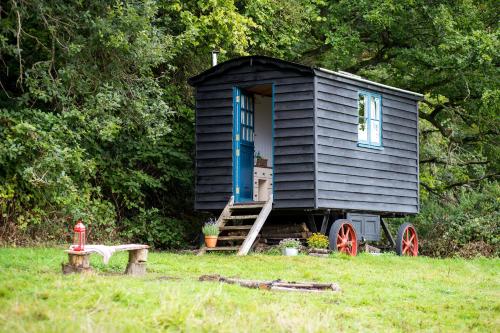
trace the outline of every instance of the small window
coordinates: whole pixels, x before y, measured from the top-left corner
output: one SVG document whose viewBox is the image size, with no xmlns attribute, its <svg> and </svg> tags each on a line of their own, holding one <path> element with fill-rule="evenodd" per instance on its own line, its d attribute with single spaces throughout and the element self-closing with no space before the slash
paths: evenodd
<svg viewBox="0 0 500 333">
<path fill-rule="evenodd" d="M 382 147 L 381 101 L 381 97 L 376 94 L 365 92 L 360 92 L 358 100 L 358 141 L 361 146 L 378 147 Z"/>
</svg>

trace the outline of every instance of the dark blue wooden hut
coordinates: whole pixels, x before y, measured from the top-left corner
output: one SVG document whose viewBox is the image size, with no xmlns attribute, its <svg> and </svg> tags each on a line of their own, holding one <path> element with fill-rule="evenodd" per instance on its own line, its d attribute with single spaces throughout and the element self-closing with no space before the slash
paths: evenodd
<svg viewBox="0 0 500 333">
<path fill-rule="evenodd" d="M 238 211 L 248 212 L 253 208 L 258 209 L 255 214 L 241 213 L 249 219 L 251 232 L 240 237 L 246 247 L 226 246 L 239 249 L 244 254 L 256 239 L 251 234 L 257 235 L 270 213 L 303 212 L 347 219 L 354 228 L 357 239 L 374 240 L 379 238 L 380 217 L 415 214 L 419 211 L 418 146 L 418 103 L 422 98 L 421 94 L 370 81 L 349 73 L 312 67 L 263 56 L 249 56 L 233 59 L 217 65 L 190 79 L 189 83 L 196 88 L 196 186 L 195 209 L 222 213 L 219 222 L 222 229 L 230 227 L 228 221 L 240 221 L 233 226 L 243 226 L 244 218 L 236 218 Z M 326 232 L 330 218 L 325 216 L 322 231 Z M 315 220 L 311 217 L 309 226 L 315 230 Z"/>
</svg>

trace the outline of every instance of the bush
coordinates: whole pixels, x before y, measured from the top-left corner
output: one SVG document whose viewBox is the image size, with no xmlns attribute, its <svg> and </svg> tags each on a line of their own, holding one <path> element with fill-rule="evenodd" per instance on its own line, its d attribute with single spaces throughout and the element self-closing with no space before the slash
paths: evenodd
<svg viewBox="0 0 500 333">
<path fill-rule="evenodd" d="M 497 182 L 484 184 L 478 191 L 466 188 L 460 189 L 458 193 L 440 198 L 432 197 L 422 202 L 421 213 L 412 219 L 418 231 L 420 243 L 419 252 L 425 255 L 444 257 L 457 255 L 467 257 L 472 257 L 477 255 L 494 256 L 500 255 L 500 200 L 500 187 Z"/>
<path fill-rule="evenodd" d="M 310 248 L 326 249 L 329 245 L 329 240 L 327 236 L 320 233 L 313 233 L 312 236 L 307 239 L 307 243 Z"/>
<path fill-rule="evenodd" d="M 120 234 L 121 237 L 133 242 L 145 243 L 154 248 L 169 249 L 182 247 L 186 245 L 185 241 L 186 225 L 185 221 L 179 219 L 163 216 L 159 210 L 155 209 L 143 210 L 132 218 L 125 220 L 122 228 L 123 230 Z"/>
</svg>

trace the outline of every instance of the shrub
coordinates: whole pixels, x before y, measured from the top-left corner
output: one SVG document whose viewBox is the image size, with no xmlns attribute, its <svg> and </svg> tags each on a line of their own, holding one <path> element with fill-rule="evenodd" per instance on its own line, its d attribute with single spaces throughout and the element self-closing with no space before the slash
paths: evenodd
<svg viewBox="0 0 500 333">
<path fill-rule="evenodd" d="M 301 245 L 300 241 L 298 239 L 288 238 L 287 238 L 280 241 L 279 246 L 280 249 L 287 248 L 299 248 Z"/>
<path fill-rule="evenodd" d="M 472 257 L 477 255 L 496 256 L 500 255 L 500 199 L 500 187 L 497 182 L 484 184 L 480 189 L 463 188 L 455 193 L 442 197 L 430 197 L 422 202 L 421 213 L 409 220 L 417 227 L 420 243 L 419 252 L 424 255 L 442 257 L 457 256 Z M 399 220 L 393 224 L 399 224 L 403 221 Z"/>
<path fill-rule="evenodd" d="M 202 233 L 206 236 L 218 236 L 219 234 L 219 227 L 216 221 L 214 220 L 208 220 L 210 221 L 206 222 L 202 228 Z"/>
<path fill-rule="evenodd" d="M 147 210 L 141 210 L 140 213 L 131 218 L 124 221 L 120 235 L 121 237 L 133 242 L 145 243 L 154 248 L 168 249 L 175 248 L 179 248 L 185 246 L 185 233 L 187 232 L 185 229 L 186 224 L 184 220 L 163 216 L 161 212 L 157 209 L 151 209 Z"/>
<path fill-rule="evenodd" d="M 310 248 L 326 249 L 329 245 L 329 240 L 327 236 L 320 233 L 313 233 L 312 236 L 307 239 L 307 243 Z"/>
</svg>

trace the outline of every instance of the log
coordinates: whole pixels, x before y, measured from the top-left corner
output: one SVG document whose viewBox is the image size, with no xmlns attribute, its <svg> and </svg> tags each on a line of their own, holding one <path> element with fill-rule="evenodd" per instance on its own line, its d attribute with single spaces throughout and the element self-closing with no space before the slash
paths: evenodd
<svg viewBox="0 0 500 333">
<path fill-rule="evenodd" d="M 313 248 L 312 248 L 308 249 L 309 254 L 310 253 L 313 253 L 328 254 L 332 252 L 331 250 L 327 249 Z"/>
<path fill-rule="evenodd" d="M 205 281 L 220 282 L 230 284 L 237 284 L 243 287 L 258 289 L 288 291 L 317 292 L 331 291 L 335 292 L 342 291 L 337 283 L 318 283 L 296 282 L 288 282 L 279 280 L 271 281 L 247 280 L 223 277 L 219 275 L 201 275 L 198 281 Z"/>
<path fill-rule="evenodd" d="M 129 259 L 126 270 L 125 269 L 125 274 L 129 275 L 138 276 L 144 275 L 146 272 L 146 265 L 148 253 L 148 249 L 137 249 L 135 250 L 129 250 Z"/>
<path fill-rule="evenodd" d="M 83 254 L 68 253 L 68 264 L 62 264 L 62 270 L 63 274 L 80 273 L 87 273 L 92 271 L 90 264 L 89 258 L 90 254 L 83 253 Z"/>
<path fill-rule="evenodd" d="M 321 257 L 329 257 L 329 254 L 327 253 L 322 253 L 310 252 L 309 254 L 310 256 Z"/>
</svg>

